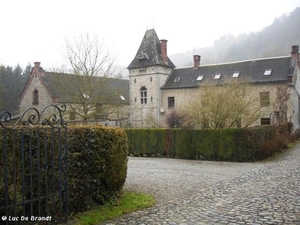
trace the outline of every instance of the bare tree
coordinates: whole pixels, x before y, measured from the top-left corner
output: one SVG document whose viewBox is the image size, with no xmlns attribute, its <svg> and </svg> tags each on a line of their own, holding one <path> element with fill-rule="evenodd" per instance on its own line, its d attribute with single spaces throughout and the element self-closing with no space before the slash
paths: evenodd
<svg viewBox="0 0 300 225">
<path fill-rule="evenodd" d="M 180 113 L 179 112 L 175 110 L 171 110 L 167 116 L 166 118 L 166 122 L 169 128 L 182 128 L 185 123 L 185 119 L 184 114 Z"/>
<path fill-rule="evenodd" d="M 106 48 L 103 41 L 100 42 L 97 36 L 95 36 L 92 39 L 88 33 L 87 34 L 74 37 L 72 41 L 68 39 L 65 40 L 65 45 L 64 56 L 66 60 L 67 66 L 69 73 L 74 74 L 88 76 L 95 76 L 110 77 L 114 76 L 116 68 L 115 64 L 116 60 L 115 56 Z"/>
<path fill-rule="evenodd" d="M 186 107 L 186 112 L 189 124 L 193 124 L 197 128 L 210 128 L 215 129 L 235 127 L 247 127 L 257 120 L 260 116 L 260 108 L 262 107 L 259 103 L 259 97 L 255 92 L 251 91 L 252 89 L 250 82 L 246 79 L 228 78 L 224 77 L 221 83 L 217 81 L 205 81 L 200 85 L 198 97 L 191 101 L 188 107 Z"/>
<path fill-rule="evenodd" d="M 105 47 L 104 42 L 100 42 L 95 35 L 92 39 L 88 33 L 86 35 L 82 35 L 75 37 L 71 41 L 67 39 L 65 41 L 65 49 L 62 51 L 66 62 L 62 68 L 54 70 L 52 74 L 52 80 L 54 80 L 56 92 L 60 94 L 60 101 L 63 101 L 67 103 L 71 113 L 72 112 L 84 120 L 88 120 L 90 118 L 95 116 L 95 113 L 102 114 L 104 118 L 109 114 L 114 112 L 116 107 L 109 107 L 107 103 L 116 102 L 122 102 L 123 91 L 124 89 L 122 82 L 116 83 L 116 78 L 120 78 L 120 73 L 117 73 L 116 57 Z"/>
<path fill-rule="evenodd" d="M 285 122 L 287 121 L 286 114 L 289 108 L 288 103 L 291 96 L 290 97 L 289 87 L 287 86 L 278 86 L 276 89 L 276 95 L 275 100 L 273 106 L 274 112 L 273 118 L 273 122 Z"/>
<path fill-rule="evenodd" d="M 288 101 L 290 98 L 289 87 L 287 86 L 283 86 L 285 87 L 278 86 L 276 89 L 276 97 L 274 102 L 273 107 L 275 111 L 282 111 L 287 112 L 288 108 Z"/>
<path fill-rule="evenodd" d="M 148 115 L 147 113 L 146 120 L 146 125 L 147 127 L 156 128 L 160 128 L 161 126 L 158 120 L 153 114 L 154 113 L 149 113 Z"/>
</svg>

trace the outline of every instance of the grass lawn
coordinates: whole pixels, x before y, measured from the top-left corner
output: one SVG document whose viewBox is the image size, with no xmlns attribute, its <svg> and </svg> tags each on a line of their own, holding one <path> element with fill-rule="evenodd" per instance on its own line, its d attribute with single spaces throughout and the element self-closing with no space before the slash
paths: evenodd
<svg viewBox="0 0 300 225">
<path fill-rule="evenodd" d="M 117 218 L 124 214 L 153 206 L 155 202 L 154 198 L 148 195 L 140 193 L 128 192 L 123 192 L 120 199 L 113 200 L 94 210 L 76 215 L 75 218 L 70 218 L 70 224 L 79 225 L 95 225 L 106 220 Z"/>
</svg>

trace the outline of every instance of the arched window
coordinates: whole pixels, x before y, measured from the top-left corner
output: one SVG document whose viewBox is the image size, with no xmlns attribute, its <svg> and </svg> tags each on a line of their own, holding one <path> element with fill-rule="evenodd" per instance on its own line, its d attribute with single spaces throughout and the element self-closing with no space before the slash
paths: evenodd
<svg viewBox="0 0 300 225">
<path fill-rule="evenodd" d="M 142 86 L 140 90 L 141 102 L 141 104 L 147 104 L 147 88 L 144 86 Z"/>
<path fill-rule="evenodd" d="M 38 105 L 39 103 L 39 92 L 36 88 L 33 92 L 33 100 L 32 104 L 34 105 Z"/>
</svg>

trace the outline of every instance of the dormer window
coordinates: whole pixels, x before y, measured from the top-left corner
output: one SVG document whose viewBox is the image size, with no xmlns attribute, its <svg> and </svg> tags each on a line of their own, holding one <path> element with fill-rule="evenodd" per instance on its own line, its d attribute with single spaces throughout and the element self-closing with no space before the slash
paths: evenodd
<svg viewBox="0 0 300 225">
<path fill-rule="evenodd" d="M 179 82 L 181 78 L 180 77 L 176 77 L 174 80 L 175 83 Z"/>
<path fill-rule="evenodd" d="M 264 75 L 271 75 L 272 71 L 272 69 L 266 69 L 264 73 Z"/>
<path fill-rule="evenodd" d="M 146 67 L 146 60 L 150 59 L 149 58 L 147 54 L 142 51 L 141 51 L 138 56 L 137 59 L 139 63 L 139 68 L 140 70 L 144 70 Z"/>
<path fill-rule="evenodd" d="M 232 76 L 233 78 L 237 78 L 239 76 L 240 72 L 241 71 L 235 71 Z"/>
<path fill-rule="evenodd" d="M 220 79 L 221 75 L 221 73 L 217 73 L 219 74 L 215 74 L 214 79 Z"/>
<path fill-rule="evenodd" d="M 143 59 L 139 59 L 139 69 L 145 69 L 145 63 L 146 65 L 145 61 L 147 60 Z"/>
<path fill-rule="evenodd" d="M 199 81 L 201 81 L 203 79 L 204 75 L 199 75 L 196 80 Z"/>
</svg>

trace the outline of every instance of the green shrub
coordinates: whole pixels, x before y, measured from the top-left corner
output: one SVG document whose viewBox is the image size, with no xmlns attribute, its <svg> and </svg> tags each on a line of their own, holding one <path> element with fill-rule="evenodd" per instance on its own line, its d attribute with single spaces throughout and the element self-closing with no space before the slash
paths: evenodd
<svg viewBox="0 0 300 225">
<path fill-rule="evenodd" d="M 199 130 L 175 129 L 127 129 L 126 132 L 128 136 L 129 144 L 129 154 L 137 156 L 149 156 L 158 155 L 176 158 L 193 159 L 218 160 L 225 161 L 235 161 L 240 162 L 258 160 L 264 159 L 271 156 L 281 149 L 286 147 L 289 142 L 296 139 L 296 134 L 292 140 L 290 132 L 292 128 L 291 123 L 263 126 L 248 128 L 210 129 Z"/>
<path fill-rule="evenodd" d="M 53 215 L 59 212 L 53 206 L 53 204 L 61 204 L 56 196 L 53 201 L 49 201 L 47 206 L 48 208 L 46 212 L 45 201 L 34 201 L 30 204 L 26 204 L 23 212 L 22 202 L 41 196 L 49 195 L 57 196 L 59 191 L 59 169 L 59 157 L 61 153 L 61 147 L 64 137 L 58 138 L 59 129 L 52 130 L 46 129 L 42 126 L 36 126 L 36 129 L 25 129 L 20 126 L 15 129 L 1 130 L 0 137 L 0 152 L 1 156 L 0 163 L 0 178 L 1 182 L 0 187 L 0 206 L 6 205 L 6 202 L 11 205 L 7 212 L 0 210 L 0 214 L 19 215 L 29 216 L 34 215 Z M 46 181 L 48 179 L 48 185 Z M 8 185 L 5 187 L 5 183 Z"/>
<path fill-rule="evenodd" d="M 58 211 L 51 211 L 55 208 L 59 209 L 57 206 L 64 203 L 58 201 L 58 197 L 50 201 L 36 201 L 31 204 L 27 204 L 24 215 L 21 203 L 23 190 L 25 195 L 25 200 L 51 194 L 53 190 L 53 196 L 58 196 L 59 192 L 59 180 L 63 174 L 59 169 L 59 159 L 64 153 L 62 146 L 64 142 L 64 138 L 68 138 L 68 182 L 69 212 L 74 213 L 88 210 L 110 198 L 118 195 L 125 181 L 127 172 L 127 163 L 128 145 L 126 133 L 122 129 L 98 126 L 90 127 L 77 126 L 69 127 L 67 131 L 67 136 L 57 134 L 64 131 L 57 129 L 46 129 L 42 126 L 35 126 L 30 129 L 0 130 L 0 152 L 1 156 L 7 155 L 6 160 L 2 156 L 0 159 L 0 181 L 0 206 L 6 205 L 6 201 L 14 206 L 7 210 L 9 215 L 22 215 L 26 216 L 37 215 L 59 215 Z M 7 181 L 8 185 L 4 186 L 4 179 Z M 1 215 L 7 212 L 0 210 Z M 42 210 L 46 209 L 46 203 L 48 208 L 47 212 Z"/>
<path fill-rule="evenodd" d="M 193 135 L 194 131 L 193 130 L 189 130 L 175 129 L 176 130 L 172 130 L 172 132 L 176 133 L 175 145 L 176 149 L 175 153 L 177 158 L 192 159 L 194 159 L 196 154 L 196 150 L 194 147 L 194 142 Z"/>
<path fill-rule="evenodd" d="M 168 129 L 126 129 L 127 137 L 128 135 L 129 148 L 129 152 L 131 155 L 138 156 L 167 156 L 171 153 L 169 151 L 172 145 L 171 140 L 170 133 Z"/>
<path fill-rule="evenodd" d="M 69 165 L 68 169 L 69 173 L 69 200 L 72 212 L 85 211 L 91 209 L 97 205 L 101 204 L 113 196 L 117 195 L 121 189 L 125 181 L 127 172 L 127 161 L 128 147 L 126 134 L 122 129 L 98 126 L 90 127 L 77 126 L 68 128 L 69 141 Z"/>
</svg>

